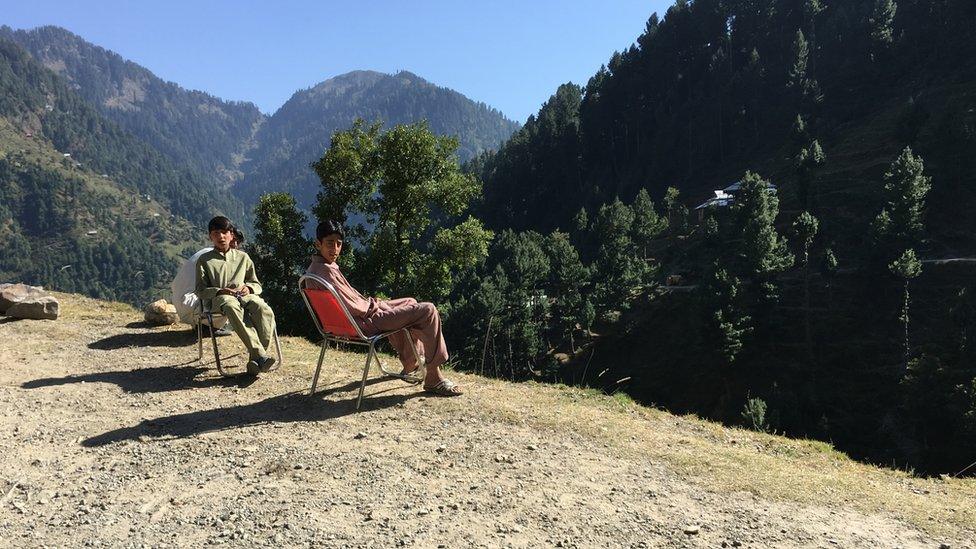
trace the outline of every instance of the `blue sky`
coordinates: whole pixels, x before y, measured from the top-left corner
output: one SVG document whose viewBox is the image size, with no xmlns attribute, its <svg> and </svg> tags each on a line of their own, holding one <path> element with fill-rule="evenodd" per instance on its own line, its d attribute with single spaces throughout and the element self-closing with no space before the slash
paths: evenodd
<svg viewBox="0 0 976 549">
<path fill-rule="evenodd" d="M 649 15 L 656 11 L 662 16 L 673 0 L 550 1 L 542 0 L 464 2 L 458 1 L 269 2 L 181 1 L 160 2 L 4 0 L 0 23 L 21 29 L 50 24 L 61 26 L 150 69 L 164 79 L 226 99 L 253 101 L 263 112 L 272 113 L 296 91 L 336 75 L 361 68 L 387 72 L 407 70 L 501 110 L 509 117 L 523 123 L 563 82 L 584 83 L 615 51 L 628 47 L 643 30 Z"/>
</svg>

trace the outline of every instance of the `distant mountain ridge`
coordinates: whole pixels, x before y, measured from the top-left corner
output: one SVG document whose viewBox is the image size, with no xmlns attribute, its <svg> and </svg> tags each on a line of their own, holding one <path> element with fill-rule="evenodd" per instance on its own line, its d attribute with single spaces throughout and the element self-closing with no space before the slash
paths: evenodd
<svg viewBox="0 0 976 549">
<path fill-rule="evenodd" d="M 474 102 L 458 92 L 438 86 L 408 71 L 402 71 L 392 75 L 371 71 L 353 71 L 324 81 L 312 87 L 295 93 L 259 130 L 256 137 L 257 144 L 245 166 L 245 179 L 235 188 L 245 203 L 253 203 L 261 193 L 274 190 L 291 192 L 303 204 L 310 204 L 318 189 L 318 180 L 307 164 L 320 158 L 329 145 L 331 136 L 335 131 L 346 128 L 358 117 L 370 122 L 381 121 L 387 126 L 427 120 L 433 133 L 456 136 L 459 141 L 458 157 L 465 162 L 483 151 L 496 148 L 520 126 L 486 104 Z"/>
<path fill-rule="evenodd" d="M 229 186 L 243 177 L 239 167 L 257 129 L 266 118 L 253 103 L 225 101 L 200 91 L 187 90 L 174 83 L 164 81 L 147 69 L 112 52 L 91 43 L 63 28 L 48 26 L 27 30 L 15 30 L 3 25 L 0 29 L 0 38 L 7 38 L 19 44 L 43 65 L 65 78 L 76 92 L 105 116 L 148 143 L 172 160 L 186 164 L 224 186 Z"/>
<path fill-rule="evenodd" d="M 0 25 L 0 37 L 16 42 L 47 68 L 63 77 L 74 91 L 107 118 L 145 142 L 177 164 L 193 170 L 219 186 L 231 187 L 248 211 L 264 192 L 285 191 L 293 193 L 301 204 L 309 204 L 317 193 L 318 181 L 308 164 L 323 155 L 333 132 L 350 126 L 357 117 L 390 125 L 427 120 L 435 133 L 459 137 L 459 159 L 465 162 L 481 152 L 499 147 L 520 126 L 495 109 L 405 71 L 392 75 L 371 71 L 355 71 L 331 78 L 295 94 L 275 114 L 266 117 L 253 103 L 222 100 L 203 92 L 184 89 L 175 83 L 164 81 L 149 70 L 58 26 L 46 26 L 28 30 L 16 30 Z"/>
</svg>

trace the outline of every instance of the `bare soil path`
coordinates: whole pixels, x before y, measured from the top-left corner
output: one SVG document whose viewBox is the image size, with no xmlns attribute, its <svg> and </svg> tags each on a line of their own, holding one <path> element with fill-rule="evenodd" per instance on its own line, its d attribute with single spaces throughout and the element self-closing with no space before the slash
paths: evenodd
<svg viewBox="0 0 976 549">
<path fill-rule="evenodd" d="M 468 393 L 453 399 L 429 397 L 399 380 L 378 379 L 369 385 L 362 412 L 354 409 L 360 354 L 332 352 L 326 362 L 324 390 L 312 398 L 305 395 L 318 349 L 307 341 L 285 338 L 285 367 L 252 382 L 218 377 L 209 357 L 197 364 L 194 336 L 186 327 L 152 328 L 140 324 L 141 315 L 128 307 L 60 293 L 64 314 L 58 321 L 0 321 L 0 547 L 191 547 L 200 545 L 323 547 L 976 547 L 976 483 L 969 480 L 923 479 L 855 463 L 822 444 L 735 430 L 571 388 L 505 383 L 451 372 Z M 231 350 L 237 341 L 224 337 L 220 343 Z"/>
</svg>

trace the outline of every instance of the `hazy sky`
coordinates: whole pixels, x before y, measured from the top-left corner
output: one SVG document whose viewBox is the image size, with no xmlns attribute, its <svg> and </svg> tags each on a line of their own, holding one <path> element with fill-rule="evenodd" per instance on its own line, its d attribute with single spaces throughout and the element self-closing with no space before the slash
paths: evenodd
<svg viewBox="0 0 976 549">
<path fill-rule="evenodd" d="M 562 82 L 584 83 L 615 51 L 629 47 L 643 30 L 650 13 L 662 15 L 674 0 L 527 0 L 466 2 L 462 1 L 280 1 L 276 2 L 224 1 L 172 1 L 164 2 L 0 0 L 0 23 L 19 29 L 56 24 L 142 65 L 164 79 L 226 99 L 253 101 L 263 112 L 272 113 L 296 91 L 350 70 L 367 69 L 388 72 L 407 70 L 497 108 L 520 123 L 537 110 Z"/>
</svg>

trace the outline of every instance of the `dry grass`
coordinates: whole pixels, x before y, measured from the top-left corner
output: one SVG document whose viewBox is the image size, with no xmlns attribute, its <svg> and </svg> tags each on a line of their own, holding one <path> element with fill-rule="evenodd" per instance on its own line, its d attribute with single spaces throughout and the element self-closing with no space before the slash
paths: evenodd
<svg viewBox="0 0 976 549">
<path fill-rule="evenodd" d="M 795 439 L 727 427 L 690 416 L 680 417 L 589 391 L 561 386 L 514 385 L 495 381 L 477 381 L 478 386 L 499 394 L 484 400 L 496 406 L 491 412 L 500 420 L 532 424 L 540 428 L 575 432 L 614 447 L 620 452 L 665 463 L 685 479 L 719 493 L 747 492 L 763 498 L 806 504 L 836 506 L 862 512 L 882 512 L 903 520 L 933 535 L 968 533 L 976 536 L 976 479 L 916 478 L 906 472 L 872 466 L 854 461 L 825 442 Z"/>
<path fill-rule="evenodd" d="M 865 513 L 884 513 L 907 522 L 932 535 L 976 535 L 976 479 L 920 478 L 905 472 L 856 462 L 823 441 L 793 439 L 729 427 L 690 416 L 677 417 L 665 411 L 641 406 L 621 394 L 610 396 L 592 390 L 534 383 L 517 384 L 454 372 L 484 416 L 497 421 L 549 431 L 579 434 L 594 443 L 608 445 L 625 456 L 665 463 L 678 475 L 709 490 L 721 493 L 743 492 L 770 499 L 812 505 L 836 506 Z M 284 338 L 285 357 L 291 368 L 308 368 L 309 375 L 318 357 L 318 347 L 301 338 Z M 343 377 L 353 376 L 362 366 L 362 354 L 329 350 L 325 373 L 334 376 L 337 368 L 344 371 Z M 458 404 L 455 400 L 435 400 L 433 405 L 452 409 Z"/>
<path fill-rule="evenodd" d="M 461 412 L 488 420 L 576 437 L 584 444 L 605 445 L 620 456 L 666 464 L 676 475 L 713 493 L 748 493 L 766 499 L 869 513 L 882 513 L 906 522 L 934 536 L 947 535 L 964 539 L 976 536 L 976 479 L 918 478 L 906 472 L 858 463 L 824 442 L 793 439 L 723 426 L 691 416 L 675 416 L 662 410 L 639 406 L 623 395 L 608 396 L 592 390 L 564 386 L 529 383 L 516 384 L 457 372 L 452 373 L 468 393 L 461 399 L 429 399 L 431 411 L 445 418 Z M 127 304 L 109 303 L 67 294 L 58 294 L 64 321 L 42 325 L 62 337 L 82 328 L 85 319 L 97 318 L 124 325 L 142 314 Z M 281 373 L 303 380 L 310 379 L 320 347 L 302 338 L 284 337 L 282 341 L 285 365 Z M 362 367 L 364 355 L 352 352 L 328 350 L 323 379 L 355 379 Z M 173 326 L 172 330 L 185 330 L 186 326 Z"/>
</svg>

